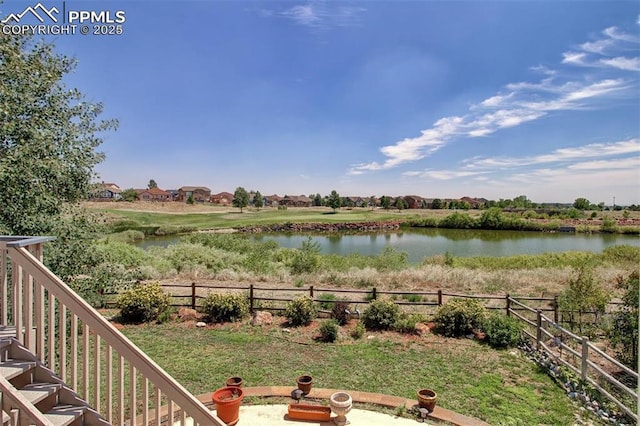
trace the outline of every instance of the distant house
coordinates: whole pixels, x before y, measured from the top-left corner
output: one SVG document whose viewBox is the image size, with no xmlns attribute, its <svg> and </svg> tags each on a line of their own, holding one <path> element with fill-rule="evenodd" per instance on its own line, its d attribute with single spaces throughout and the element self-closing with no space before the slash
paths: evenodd
<svg viewBox="0 0 640 426">
<path fill-rule="evenodd" d="M 310 207 L 314 201 L 312 199 L 304 195 L 296 196 L 289 196 L 287 195 L 279 202 L 283 205 L 293 207 Z"/>
<path fill-rule="evenodd" d="M 465 202 L 469 203 L 471 209 L 478 209 L 484 207 L 488 204 L 488 200 L 483 198 L 473 198 L 465 196 L 459 200 Z"/>
<path fill-rule="evenodd" d="M 168 201 L 172 201 L 172 197 L 169 192 L 156 187 L 155 188 L 145 189 L 135 189 L 138 194 L 138 200 L 143 201 L 159 201 L 163 202 Z"/>
<path fill-rule="evenodd" d="M 269 207 L 269 206 L 273 207 L 277 207 L 281 202 L 283 198 L 275 194 L 273 195 L 266 196 L 264 197 L 265 201 L 265 207 Z"/>
<path fill-rule="evenodd" d="M 232 194 L 228 192 L 219 192 L 221 193 L 211 195 L 210 200 L 211 203 L 221 205 L 231 205 L 233 201 L 233 194 Z"/>
<path fill-rule="evenodd" d="M 192 197 L 195 202 L 209 202 L 211 197 L 211 191 L 208 187 L 190 186 L 184 186 L 178 189 L 178 195 L 176 201 L 185 202 L 189 201 L 189 197 Z"/>
<path fill-rule="evenodd" d="M 177 189 L 168 189 L 164 190 L 168 193 L 169 193 L 171 201 L 177 201 L 177 199 L 179 192 Z"/>
<path fill-rule="evenodd" d="M 97 188 L 93 195 L 90 196 L 90 199 L 94 201 L 116 201 L 120 199 L 122 191 L 118 185 L 114 183 L 108 183 L 102 182 Z"/>
<path fill-rule="evenodd" d="M 367 202 L 363 197 L 357 196 L 348 196 L 343 199 L 345 207 L 346 206 L 361 207 L 365 206 Z"/>
<path fill-rule="evenodd" d="M 409 209 L 417 209 L 422 208 L 422 206 L 423 198 L 419 196 L 413 195 L 409 195 L 403 197 Z"/>
</svg>

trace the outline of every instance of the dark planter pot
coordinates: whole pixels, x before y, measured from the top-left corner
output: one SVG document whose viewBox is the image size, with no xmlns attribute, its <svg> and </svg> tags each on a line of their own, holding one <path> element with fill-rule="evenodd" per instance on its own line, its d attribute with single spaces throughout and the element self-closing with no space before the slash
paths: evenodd
<svg viewBox="0 0 640 426">
<path fill-rule="evenodd" d="M 437 395 L 435 391 L 428 389 L 420 389 L 417 394 L 419 406 L 427 409 L 430 413 L 434 411 L 436 403 Z"/>
<path fill-rule="evenodd" d="M 311 390 L 313 382 L 312 376 L 308 375 L 302 375 L 297 378 L 297 382 L 298 388 L 302 391 L 304 395 L 307 395 Z"/>
<path fill-rule="evenodd" d="M 235 376 L 234 377 L 230 377 L 226 379 L 226 383 L 225 383 L 227 387 L 242 387 L 243 385 L 243 381 L 241 377 Z"/>
</svg>

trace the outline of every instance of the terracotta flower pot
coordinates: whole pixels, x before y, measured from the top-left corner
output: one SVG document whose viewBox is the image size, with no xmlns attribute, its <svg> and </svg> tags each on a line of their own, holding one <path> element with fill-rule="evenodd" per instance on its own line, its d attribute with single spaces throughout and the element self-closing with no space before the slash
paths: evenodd
<svg viewBox="0 0 640 426">
<path fill-rule="evenodd" d="M 313 382 L 312 376 L 308 375 L 302 375 L 297 378 L 297 382 L 298 388 L 302 391 L 304 395 L 307 395 L 311 390 Z"/>
<path fill-rule="evenodd" d="M 216 415 L 229 426 L 234 425 L 239 421 L 239 410 L 243 397 L 243 390 L 238 387 L 224 387 L 213 392 L 212 396 L 212 400 L 216 406 Z"/>
<path fill-rule="evenodd" d="M 437 395 L 435 391 L 428 389 L 420 389 L 417 394 L 418 398 L 419 406 L 427 409 L 430 414 L 434 410 L 436 403 Z"/>
<path fill-rule="evenodd" d="M 288 409 L 288 415 L 290 419 L 321 422 L 329 422 L 332 408 L 323 406 L 304 404 L 289 404 Z"/>
<path fill-rule="evenodd" d="M 233 376 L 226 379 L 226 387 L 242 387 L 243 385 L 243 381 L 241 377 L 237 376 Z"/>
</svg>

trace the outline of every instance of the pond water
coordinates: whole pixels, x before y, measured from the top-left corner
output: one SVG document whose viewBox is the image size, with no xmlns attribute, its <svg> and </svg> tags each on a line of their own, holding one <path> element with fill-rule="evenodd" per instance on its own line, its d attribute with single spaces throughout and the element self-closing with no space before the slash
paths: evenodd
<svg viewBox="0 0 640 426">
<path fill-rule="evenodd" d="M 391 232 L 348 234 L 253 234 L 248 237 L 256 241 L 275 240 L 282 247 L 298 249 L 309 236 L 320 245 L 322 254 L 342 254 L 359 253 L 363 255 L 376 255 L 381 253 L 388 247 L 407 252 L 411 263 L 421 262 L 425 257 L 448 253 L 456 257 L 489 256 L 497 257 L 524 254 L 535 254 L 549 252 L 578 251 L 588 251 L 600 253 L 607 247 L 625 244 L 640 247 L 640 237 L 631 235 L 609 234 L 551 233 L 507 231 L 435 229 L 411 229 Z M 180 237 L 171 236 L 147 239 L 137 245 L 145 248 L 151 246 L 164 246 L 177 243 Z"/>
</svg>

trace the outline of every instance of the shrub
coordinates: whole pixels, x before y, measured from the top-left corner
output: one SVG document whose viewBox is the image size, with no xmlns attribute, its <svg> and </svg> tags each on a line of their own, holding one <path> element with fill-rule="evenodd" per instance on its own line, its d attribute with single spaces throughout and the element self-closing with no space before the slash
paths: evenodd
<svg viewBox="0 0 640 426">
<path fill-rule="evenodd" d="M 331 318 L 335 320 L 339 325 L 347 325 L 349 318 L 349 304 L 344 301 L 338 301 L 334 303 L 333 302 L 333 306 L 331 310 Z"/>
<path fill-rule="evenodd" d="M 625 292 L 622 297 L 623 305 L 622 309 L 614 314 L 613 325 L 609 334 L 613 347 L 617 349 L 617 352 L 622 362 L 632 368 L 636 367 L 638 363 L 639 310 L 640 302 L 640 275 L 637 271 L 633 271 L 627 278 L 621 277 L 618 278 L 617 287 Z"/>
<path fill-rule="evenodd" d="M 319 305 L 320 309 L 329 310 L 333 308 L 334 304 L 337 299 L 335 295 L 330 293 L 324 293 L 319 296 Z"/>
<path fill-rule="evenodd" d="M 320 335 L 320 340 L 324 342 L 334 342 L 337 340 L 339 332 L 339 327 L 336 321 L 332 319 L 330 319 L 322 322 L 319 329 Z"/>
<path fill-rule="evenodd" d="M 488 342 L 492 347 L 501 348 L 514 347 L 518 345 L 522 338 L 522 325 L 517 319 L 500 314 L 495 313 L 487 317 L 483 327 Z"/>
<path fill-rule="evenodd" d="M 366 329 L 371 330 L 386 330 L 391 329 L 396 322 L 399 316 L 399 308 L 393 301 L 373 300 L 365 310 L 362 315 L 362 320 Z"/>
<path fill-rule="evenodd" d="M 453 337 L 457 337 L 469 334 L 472 330 L 481 328 L 486 315 L 484 307 L 476 299 L 452 299 L 439 307 L 434 319 L 441 332 L 446 336 Z"/>
<path fill-rule="evenodd" d="M 569 327 L 572 331 L 579 330 L 582 334 L 585 324 L 585 318 L 586 314 L 595 314 L 596 318 L 596 323 L 604 312 L 607 304 L 610 300 L 610 296 L 595 279 L 593 275 L 593 271 L 587 267 L 583 267 L 577 271 L 577 276 L 569 281 L 568 286 L 558 297 L 558 305 L 564 316 L 566 314 L 569 319 Z"/>
<path fill-rule="evenodd" d="M 397 320 L 393 325 L 394 330 L 400 333 L 411 334 L 415 333 L 416 329 L 416 324 L 424 320 L 424 316 L 417 314 L 408 314 L 404 313 L 400 314 Z"/>
<path fill-rule="evenodd" d="M 365 329 L 364 325 L 360 322 L 358 322 L 350 334 L 351 337 L 356 340 L 360 339 L 364 335 Z"/>
<path fill-rule="evenodd" d="M 120 310 L 120 320 L 125 323 L 141 323 L 155 320 L 159 317 L 161 313 L 168 309 L 170 305 L 170 297 L 164 293 L 161 287 L 157 282 L 152 284 L 139 285 L 120 293 L 117 297 L 116 304 Z"/>
<path fill-rule="evenodd" d="M 311 273 L 315 271 L 319 268 L 320 260 L 319 254 L 321 249 L 319 243 L 308 237 L 308 239 L 302 242 L 302 245 L 300 249 L 296 250 L 291 263 L 291 270 L 293 274 Z"/>
<path fill-rule="evenodd" d="M 308 296 L 300 296 L 287 303 L 285 311 L 285 315 L 288 321 L 291 326 L 302 326 L 307 325 L 317 316 L 317 311 L 312 299 Z"/>
<path fill-rule="evenodd" d="M 245 317 L 249 312 L 249 303 L 246 296 L 238 294 L 220 294 L 210 293 L 203 301 L 202 309 L 207 318 L 213 322 L 231 322 L 238 321 Z"/>
</svg>

